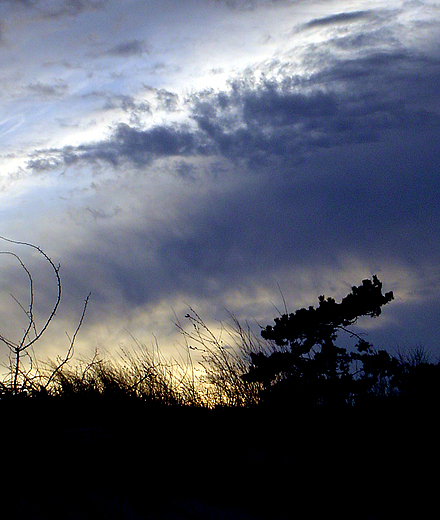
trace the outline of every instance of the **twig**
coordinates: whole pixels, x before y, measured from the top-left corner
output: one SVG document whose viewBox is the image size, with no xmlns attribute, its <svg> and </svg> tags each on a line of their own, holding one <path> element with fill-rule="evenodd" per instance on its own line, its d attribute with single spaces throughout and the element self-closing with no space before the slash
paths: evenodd
<svg viewBox="0 0 440 520">
<path fill-rule="evenodd" d="M 42 328 L 38 333 L 33 312 L 34 306 L 34 292 L 33 279 L 31 273 L 19 256 L 15 252 L 5 251 L 0 252 L 0 253 L 12 256 L 17 259 L 28 278 L 29 282 L 29 309 L 27 312 L 20 303 L 19 305 L 24 311 L 28 318 L 29 322 L 20 341 L 16 343 L 0 335 L 0 341 L 7 345 L 11 352 L 15 356 L 15 360 L 11 364 L 12 387 L 14 395 L 18 393 L 18 382 L 20 374 L 23 376 L 23 385 L 26 381 L 27 377 L 20 368 L 22 354 L 40 339 L 49 326 L 55 315 L 61 300 L 61 281 L 59 273 L 60 265 L 56 266 L 49 256 L 39 247 L 27 242 L 12 240 L 0 235 L 0 239 L 12 244 L 29 247 L 37 251 L 48 262 L 54 273 L 56 278 L 57 294 L 53 307 Z M 34 329 L 34 338 L 30 339 L 30 331 Z"/>
<path fill-rule="evenodd" d="M 81 316 L 76 329 L 71 340 L 70 341 L 70 345 L 65 357 L 61 361 L 58 365 L 52 372 L 43 388 L 46 390 L 53 379 L 56 375 L 62 368 L 65 365 L 69 362 L 73 355 L 74 349 L 74 344 L 78 333 L 82 325 L 86 312 L 91 294 L 90 292 L 86 298 L 84 304 Z"/>
</svg>

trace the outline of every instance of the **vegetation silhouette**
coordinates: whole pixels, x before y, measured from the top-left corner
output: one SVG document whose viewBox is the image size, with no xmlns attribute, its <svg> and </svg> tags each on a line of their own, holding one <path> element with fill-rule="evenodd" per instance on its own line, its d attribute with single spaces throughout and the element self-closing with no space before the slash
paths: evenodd
<svg viewBox="0 0 440 520">
<path fill-rule="evenodd" d="M 166 359 L 158 348 L 150 349 L 135 341 L 134 349 L 122 351 L 119 359 L 105 358 L 97 352 L 89 359 L 73 363 L 73 345 L 84 318 L 88 300 L 65 357 L 44 363 L 35 360 L 24 368 L 29 343 L 35 344 L 52 321 L 54 314 L 39 330 L 35 322 L 32 274 L 16 255 L 30 282 L 30 307 L 19 305 L 29 322 L 19 343 L 0 337 L 12 356 L 9 371 L 0 389 L 1 444 L 3 449 L 2 491 L 8 499 L 3 508 L 10 518 L 179 519 L 313 519 L 335 515 L 339 518 L 381 519 L 423 516 L 436 480 L 429 476 L 438 464 L 436 412 L 440 398 L 439 364 L 433 363 L 423 348 L 395 355 L 376 349 L 351 328 L 359 317 L 379 317 L 382 307 L 393 300 L 392 292 L 382 293 L 382 284 L 376 276 L 353 289 L 340 303 L 320 295 L 317 305 L 275 318 L 275 324 L 262 329 L 260 338 L 234 318 L 216 335 L 192 308 L 186 317 L 189 327 L 176 323 L 183 336 L 186 357 L 179 361 Z M 356 342 L 352 350 L 337 345 L 338 334 L 345 334 Z M 62 291 L 58 270 L 46 254 L 37 249 L 55 270 L 58 295 Z M 203 368 L 200 378 L 196 366 Z"/>
<path fill-rule="evenodd" d="M 268 355 L 264 353 L 251 353 L 251 365 L 248 373 L 244 376 L 245 380 L 258 382 L 262 384 L 261 401 L 286 405 L 286 399 L 298 406 L 319 406 L 335 407 L 353 405 L 363 400 L 368 396 L 393 392 L 393 376 L 397 366 L 394 359 L 384 350 L 374 351 L 373 347 L 360 336 L 347 328 L 357 322 L 358 318 L 366 316 L 374 318 L 381 314 L 381 307 L 393 300 L 393 292 L 382 294 L 382 284 L 376 276 L 371 280 L 365 279 L 360 286 L 353 286 L 351 292 L 338 303 L 332 298 L 318 297 L 319 307 L 302 308 L 293 313 L 283 315 L 275 320 L 275 325 L 264 328 L 261 333 L 263 338 L 274 342 L 280 349 Z M 335 342 L 340 331 L 357 339 L 356 352 L 348 352 L 346 348 L 338 347 Z"/>
<path fill-rule="evenodd" d="M 11 257 L 17 261 L 26 276 L 29 288 L 27 305 L 22 303 L 14 295 L 10 295 L 26 319 L 22 333 L 18 335 L 18 339 L 11 339 L 0 332 L 0 343 L 7 347 L 9 355 L 6 378 L 0 382 L 0 389 L 3 394 L 18 395 L 26 394 L 38 387 L 39 391 L 43 391 L 51 384 L 52 380 L 59 370 L 72 359 L 75 340 L 84 318 L 90 296 L 90 293 L 85 300 L 82 314 L 75 332 L 70 340 L 70 344 L 65 357 L 58 359 L 51 372 L 43 374 L 39 371 L 38 360 L 34 352 L 34 347 L 41 339 L 53 321 L 61 300 L 62 286 L 60 274 L 60 266 L 55 264 L 49 256 L 39 247 L 31 243 L 13 240 L 0 235 L 0 240 L 12 245 L 27 248 L 37 252 L 43 259 L 52 271 L 56 288 L 56 295 L 48 313 L 41 326 L 37 324 L 35 309 L 35 291 L 33 275 L 18 254 L 13 251 L 0 251 L 0 255 Z"/>
</svg>

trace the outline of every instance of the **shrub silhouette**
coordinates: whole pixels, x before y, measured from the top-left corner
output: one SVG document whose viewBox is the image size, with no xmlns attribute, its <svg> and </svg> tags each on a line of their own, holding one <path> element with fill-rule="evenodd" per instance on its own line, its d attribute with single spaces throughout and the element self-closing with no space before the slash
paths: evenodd
<svg viewBox="0 0 440 520">
<path fill-rule="evenodd" d="M 266 327 L 261 333 L 263 338 L 274 342 L 281 349 L 268 355 L 264 353 L 255 353 L 251 355 L 252 363 L 248 372 L 244 377 L 246 381 L 259 381 L 263 387 L 261 398 L 264 402 L 288 398 L 302 405 L 321 405 L 338 406 L 353 403 L 359 396 L 376 392 L 389 393 L 392 376 L 396 366 L 396 360 L 384 351 L 374 351 L 372 346 L 359 336 L 346 328 L 355 323 L 362 316 L 378 317 L 381 313 L 381 307 L 393 299 L 393 292 L 382 293 L 382 284 L 376 276 L 363 280 L 361 285 L 352 287 L 352 291 L 338 303 L 332 298 L 318 297 L 318 307 L 301 308 L 294 313 L 283 315 L 275 320 L 275 325 Z M 338 347 L 335 342 L 340 331 L 357 338 L 357 351 L 349 353 L 346 348 Z"/>
</svg>

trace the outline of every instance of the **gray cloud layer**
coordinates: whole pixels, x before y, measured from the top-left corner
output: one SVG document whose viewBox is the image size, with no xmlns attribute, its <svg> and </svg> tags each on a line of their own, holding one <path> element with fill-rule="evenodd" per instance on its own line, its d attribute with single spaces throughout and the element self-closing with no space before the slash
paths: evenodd
<svg viewBox="0 0 440 520">
<path fill-rule="evenodd" d="M 357 60 L 338 60 L 307 79 L 287 77 L 278 81 L 236 80 L 228 91 L 217 93 L 199 93 L 190 99 L 190 118 L 197 123 L 197 128 L 185 124 L 169 126 L 165 125 L 143 128 L 121 124 L 106 141 L 49 151 L 58 155 L 67 165 L 73 162 L 103 160 L 115 165 L 119 160 L 127 159 L 140 166 L 160 157 L 198 155 L 217 155 L 232 161 L 245 161 L 250 167 L 281 167 L 282 171 L 273 169 L 274 178 L 306 162 L 313 162 L 320 155 L 341 147 L 367 146 L 387 142 L 391 134 L 396 148 L 407 145 L 410 150 L 412 140 L 430 135 L 428 142 L 434 142 L 439 128 L 440 116 L 436 102 L 436 89 L 440 79 L 440 59 L 400 52 L 374 55 Z M 436 166 L 437 154 L 429 154 L 429 158 L 420 153 L 414 153 L 413 160 L 434 161 L 430 174 Z M 134 102 L 127 97 L 114 97 L 116 101 L 127 110 L 134 109 Z M 399 154 L 392 160 L 399 161 Z"/>
<path fill-rule="evenodd" d="M 244 166 L 256 176 L 252 192 L 236 194 L 238 198 L 213 202 L 202 218 L 203 228 L 194 221 L 189 224 L 190 236 L 162 238 L 162 258 L 172 258 L 200 276 L 206 269 L 206 276 L 224 268 L 226 277 L 232 272 L 249 272 L 249 264 L 225 265 L 225 256 L 217 265 L 218 251 L 234 256 L 234 249 L 240 249 L 264 265 L 308 261 L 321 255 L 344 250 L 371 253 L 378 248 L 401 255 L 412 255 L 416 241 L 418 254 L 426 247 L 426 237 L 415 238 L 415 228 L 422 222 L 437 221 L 437 188 L 439 121 L 435 99 L 440 70 L 440 62 L 433 59 L 427 64 L 424 59 L 399 54 L 369 57 L 356 63 L 338 62 L 301 85 L 306 92 L 298 91 L 296 81 L 288 78 L 281 82 L 235 83 L 228 93 L 200 94 L 193 99 L 192 116 L 198 128 L 157 126 L 146 130 L 121 124 L 107 141 L 59 150 L 58 155 L 65 166 L 80 162 L 106 162 L 115 167 L 125 160 L 144 168 L 159 158 L 213 155 Z M 430 237 L 430 248 L 439 245 L 434 232 Z M 411 240 L 404 238 L 412 227 Z M 33 168 L 46 168 L 34 161 Z M 176 272 L 171 264 L 165 271 Z M 261 239 L 255 244 L 254 233 Z"/>
</svg>

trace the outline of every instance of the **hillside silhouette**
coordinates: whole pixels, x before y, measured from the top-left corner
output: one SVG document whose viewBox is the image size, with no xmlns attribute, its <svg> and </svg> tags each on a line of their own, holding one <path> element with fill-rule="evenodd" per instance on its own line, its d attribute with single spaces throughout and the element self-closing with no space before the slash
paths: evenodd
<svg viewBox="0 0 440 520">
<path fill-rule="evenodd" d="M 361 315 L 379 319 L 382 306 L 392 302 L 393 293 L 382 293 L 382 284 L 376 276 L 364 281 L 339 302 L 321 295 L 316 306 L 279 316 L 256 337 L 233 321 L 234 348 L 225 348 L 193 310 L 187 316 L 191 333 L 181 328 L 189 349 L 201 355 L 205 370 L 205 380 L 196 382 L 190 370 L 174 374 L 166 362 L 138 344 L 122 365 L 96 355 L 91 359 L 75 365 L 70 354 L 34 372 L 21 370 L 19 355 L 2 385 L 0 398 L 3 508 L 8 518 L 59 519 L 311 519 L 328 517 L 370 519 L 425 518 L 435 496 L 438 461 L 437 417 L 440 393 L 439 363 L 432 363 L 423 348 L 394 356 L 383 350 L 378 350 L 350 328 Z M 355 343 L 352 350 L 337 345 L 338 334 L 347 334 Z M 23 353 L 17 348 L 11 343 L 13 353 Z"/>
</svg>

